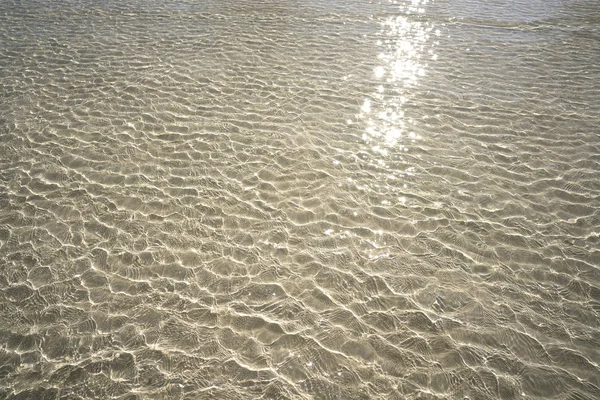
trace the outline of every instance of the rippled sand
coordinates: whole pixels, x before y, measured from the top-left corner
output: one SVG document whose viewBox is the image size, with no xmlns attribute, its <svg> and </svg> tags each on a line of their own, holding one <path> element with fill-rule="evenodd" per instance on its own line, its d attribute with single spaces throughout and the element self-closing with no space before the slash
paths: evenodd
<svg viewBox="0 0 600 400">
<path fill-rule="evenodd" d="M 2 0 L 0 8 L 0 399 L 498 399 L 525 398 L 600 399 L 600 27 L 600 8 L 594 0 L 414 1 L 180 1 Z"/>
</svg>

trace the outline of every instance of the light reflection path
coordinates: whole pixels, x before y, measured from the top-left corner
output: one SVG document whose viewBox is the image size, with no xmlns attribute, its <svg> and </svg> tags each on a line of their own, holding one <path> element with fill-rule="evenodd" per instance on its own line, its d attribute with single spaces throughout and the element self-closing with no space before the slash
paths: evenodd
<svg viewBox="0 0 600 400">
<path fill-rule="evenodd" d="M 364 100 L 358 118 L 364 121 L 366 127 L 362 138 L 373 153 L 384 158 L 388 156 L 391 150 L 409 151 L 409 145 L 420 139 L 420 135 L 414 132 L 414 121 L 405 118 L 404 106 L 410 98 L 412 90 L 419 84 L 419 80 L 425 76 L 429 61 L 437 58 L 430 46 L 431 36 L 440 34 L 431 22 L 424 22 L 420 16 L 425 13 L 425 6 L 430 0 L 413 0 L 399 6 L 399 15 L 387 17 L 381 23 L 382 28 L 378 35 L 377 45 L 382 51 L 377 55 L 380 63 L 373 71 L 375 78 L 381 82 L 375 89 L 371 96 Z"/>
<path fill-rule="evenodd" d="M 429 63 L 438 59 L 433 49 L 440 32 L 426 17 L 426 6 L 430 0 L 413 0 L 402 2 L 390 1 L 399 11 L 380 20 L 381 27 L 374 40 L 378 50 L 378 64 L 373 71 L 373 77 L 376 84 L 373 91 L 363 102 L 356 119 L 364 128 L 362 139 L 366 147 L 357 158 L 363 162 L 367 162 L 371 171 L 377 171 L 372 181 L 355 186 L 369 197 L 379 199 L 377 204 L 370 203 L 373 207 L 393 208 L 410 206 L 408 193 L 411 189 L 409 184 L 417 179 L 414 159 L 408 152 L 422 139 L 417 122 L 405 115 L 406 106 L 412 99 L 421 80 L 425 79 Z M 368 258 L 373 259 L 390 256 L 388 247 L 391 243 L 385 239 L 386 235 L 379 231 L 371 248 L 367 250 Z M 386 190 L 381 191 L 381 183 L 385 183 Z"/>
</svg>

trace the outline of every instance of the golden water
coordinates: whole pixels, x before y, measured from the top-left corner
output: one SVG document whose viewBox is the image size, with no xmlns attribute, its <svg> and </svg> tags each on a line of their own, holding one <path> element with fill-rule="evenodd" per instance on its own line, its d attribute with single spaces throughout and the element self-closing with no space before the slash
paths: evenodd
<svg viewBox="0 0 600 400">
<path fill-rule="evenodd" d="M 0 399 L 421 399 L 600 398 L 600 180 L 600 7 L 592 0 L 234 1 L 179 1 L 3 0 L 0 4 Z"/>
</svg>

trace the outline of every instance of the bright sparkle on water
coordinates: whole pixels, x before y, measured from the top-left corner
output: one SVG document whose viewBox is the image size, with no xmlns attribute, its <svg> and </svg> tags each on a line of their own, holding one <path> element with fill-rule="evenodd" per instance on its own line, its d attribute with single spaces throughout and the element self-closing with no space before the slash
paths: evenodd
<svg viewBox="0 0 600 400">
<path fill-rule="evenodd" d="M 410 99 L 411 91 L 418 84 L 418 80 L 426 75 L 427 64 L 422 55 L 427 54 L 433 59 L 437 59 L 430 42 L 431 33 L 434 29 L 433 23 L 410 19 L 408 16 L 411 12 L 424 13 L 422 6 L 427 4 L 428 0 L 415 0 L 404 6 L 399 6 L 399 11 L 407 14 L 385 18 L 381 23 L 382 28 L 379 34 L 380 38 L 376 42 L 377 46 L 382 50 L 377 57 L 382 64 L 373 69 L 375 78 L 383 82 L 376 87 L 375 92 L 363 102 L 358 118 L 364 121 L 366 126 L 363 138 L 366 144 L 371 145 L 371 151 L 384 157 L 388 156 L 388 148 L 402 146 L 403 151 L 410 151 L 406 144 L 414 143 L 416 138 L 413 132 L 409 143 L 403 139 L 412 124 L 404 118 L 404 105 Z M 439 29 L 435 29 L 435 34 L 439 36 Z"/>
</svg>

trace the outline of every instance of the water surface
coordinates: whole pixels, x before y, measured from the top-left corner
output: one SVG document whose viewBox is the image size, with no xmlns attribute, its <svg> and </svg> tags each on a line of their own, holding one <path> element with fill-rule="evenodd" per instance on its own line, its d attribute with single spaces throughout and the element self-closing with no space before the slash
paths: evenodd
<svg viewBox="0 0 600 400">
<path fill-rule="evenodd" d="M 177 1 L 3 0 L 0 9 L 0 399 L 456 399 L 600 398 L 600 155 L 600 7 L 592 0 L 280 1 Z"/>
</svg>

